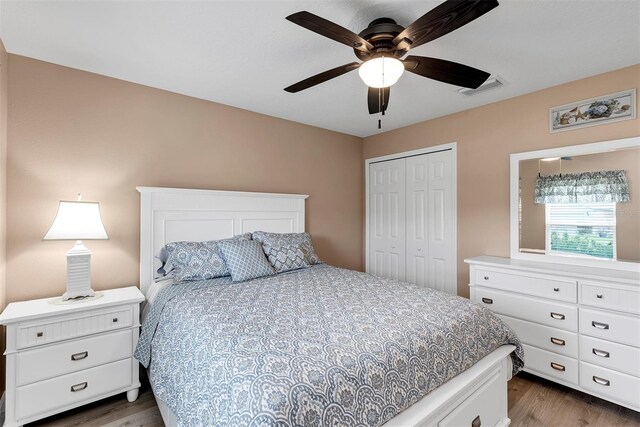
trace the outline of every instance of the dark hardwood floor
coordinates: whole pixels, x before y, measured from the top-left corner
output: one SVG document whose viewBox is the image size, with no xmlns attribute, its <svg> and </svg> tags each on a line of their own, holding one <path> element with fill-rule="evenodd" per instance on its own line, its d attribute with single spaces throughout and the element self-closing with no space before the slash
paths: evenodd
<svg viewBox="0 0 640 427">
<path fill-rule="evenodd" d="M 640 426 L 640 413 L 636 412 L 557 384 L 545 380 L 526 373 L 521 373 L 509 382 L 509 415 L 512 421 L 511 426 L 524 427 L 565 427 L 580 426 L 624 427 Z M 128 403 L 124 393 L 104 400 L 27 425 L 31 427 L 42 427 L 103 426 L 162 427 L 163 423 L 149 385 L 144 384 L 137 402 Z"/>
</svg>

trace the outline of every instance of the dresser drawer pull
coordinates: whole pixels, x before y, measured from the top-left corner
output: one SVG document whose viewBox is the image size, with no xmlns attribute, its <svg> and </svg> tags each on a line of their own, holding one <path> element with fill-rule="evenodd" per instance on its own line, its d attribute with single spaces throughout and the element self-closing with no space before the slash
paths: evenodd
<svg viewBox="0 0 640 427">
<path fill-rule="evenodd" d="M 558 287 L 554 287 L 553 290 L 555 292 L 559 292 L 560 290 L 560 288 Z"/>
<path fill-rule="evenodd" d="M 551 311 L 550 315 L 553 319 L 562 320 L 566 319 L 565 318 L 565 315 L 563 314 L 552 312 Z"/>
<path fill-rule="evenodd" d="M 564 346 L 565 344 L 565 340 L 553 337 L 551 337 L 550 340 L 552 343 L 557 345 Z"/>
<path fill-rule="evenodd" d="M 553 369 L 560 371 L 564 371 L 566 370 L 565 366 L 554 362 L 551 362 L 550 365 Z"/>
<path fill-rule="evenodd" d="M 603 298 L 603 294 L 596 294 L 596 296 L 598 299 L 602 299 Z"/>
<path fill-rule="evenodd" d="M 43 337 L 44 333 L 42 332 L 37 332 L 36 335 L 38 337 Z"/>
<path fill-rule="evenodd" d="M 117 323 L 118 322 L 118 318 L 113 318 L 112 321 L 113 323 Z"/>
<path fill-rule="evenodd" d="M 593 381 L 598 384 L 606 386 L 610 386 L 610 380 L 598 377 L 594 375 L 593 377 Z"/>
<path fill-rule="evenodd" d="M 610 353 L 606 351 L 593 348 L 592 351 L 593 354 L 600 357 L 608 358 L 610 357 Z"/>
<path fill-rule="evenodd" d="M 70 389 L 71 389 L 71 392 L 76 392 L 81 391 L 87 388 L 88 386 L 88 382 L 85 382 L 74 385 L 72 385 Z"/>
<path fill-rule="evenodd" d="M 609 329 L 609 325 L 604 323 L 593 321 L 592 322 L 592 326 L 598 329 L 602 329 L 607 330 Z"/>
<path fill-rule="evenodd" d="M 482 300 L 483 303 L 488 304 L 493 304 L 493 300 L 492 299 L 483 297 Z"/>
<path fill-rule="evenodd" d="M 84 359 L 88 357 L 88 351 L 83 351 L 85 352 L 82 352 L 74 354 L 71 355 L 71 359 L 72 361 L 76 361 Z"/>
<path fill-rule="evenodd" d="M 481 427 L 481 420 L 479 415 L 472 421 L 471 426 L 472 427 Z"/>
<path fill-rule="evenodd" d="M 483 276 L 484 280 L 489 280 L 489 276 L 484 276 L 484 278 Z"/>
</svg>

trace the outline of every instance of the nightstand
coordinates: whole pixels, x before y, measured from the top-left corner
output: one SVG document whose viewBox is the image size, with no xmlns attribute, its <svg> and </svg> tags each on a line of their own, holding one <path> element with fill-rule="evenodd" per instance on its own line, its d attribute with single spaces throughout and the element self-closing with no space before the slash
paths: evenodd
<svg viewBox="0 0 640 427">
<path fill-rule="evenodd" d="M 139 386 L 139 363 L 133 356 L 139 333 L 139 309 L 144 296 L 136 286 L 99 292 L 101 296 L 92 300 L 60 303 L 58 297 L 11 303 L 0 316 L 0 324 L 6 325 L 6 392 L 5 427 L 18 426 L 76 407 L 123 392 L 127 392 L 127 399 L 131 402 L 137 398 Z"/>
</svg>

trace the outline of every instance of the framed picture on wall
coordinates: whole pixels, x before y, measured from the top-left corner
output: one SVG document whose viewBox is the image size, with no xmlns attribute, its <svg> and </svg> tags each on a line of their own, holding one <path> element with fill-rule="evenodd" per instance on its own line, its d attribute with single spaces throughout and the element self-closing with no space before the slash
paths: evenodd
<svg viewBox="0 0 640 427">
<path fill-rule="evenodd" d="M 636 89 L 634 88 L 621 92 L 605 95 L 555 107 L 550 108 L 549 112 L 550 128 L 551 133 L 614 122 L 636 118 Z"/>
</svg>

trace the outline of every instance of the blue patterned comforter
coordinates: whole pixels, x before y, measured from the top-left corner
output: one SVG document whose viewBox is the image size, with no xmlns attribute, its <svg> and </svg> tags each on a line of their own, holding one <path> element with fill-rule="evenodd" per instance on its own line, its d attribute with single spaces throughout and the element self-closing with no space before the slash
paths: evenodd
<svg viewBox="0 0 640 427">
<path fill-rule="evenodd" d="M 150 381 L 157 396 L 166 403 L 182 426 L 377 426 L 384 423 L 503 344 L 513 344 L 518 347 L 512 355 L 515 372 L 523 366 L 523 351 L 513 331 L 488 310 L 466 299 L 409 284 L 325 265 L 318 265 L 303 270 L 235 284 L 226 278 L 170 285 L 159 294 L 144 323 L 135 355 L 149 370 Z"/>
</svg>

